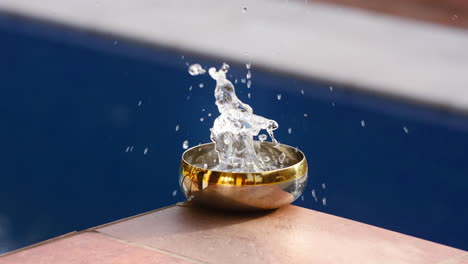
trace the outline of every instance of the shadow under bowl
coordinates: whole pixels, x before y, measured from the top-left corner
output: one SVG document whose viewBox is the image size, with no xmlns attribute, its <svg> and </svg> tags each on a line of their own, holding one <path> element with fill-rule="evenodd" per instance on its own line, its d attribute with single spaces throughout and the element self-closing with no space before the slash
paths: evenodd
<svg viewBox="0 0 468 264">
<path fill-rule="evenodd" d="M 273 170 L 257 172 L 247 172 L 243 173 L 235 172 L 217 171 L 209 168 L 214 168 L 217 164 L 218 155 L 214 148 L 214 143 L 208 143 L 191 148 L 183 153 L 179 174 L 179 181 L 181 189 L 189 201 L 207 207 L 229 210 L 262 210 L 275 209 L 291 203 L 299 197 L 306 187 L 308 175 L 308 165 L 304 154 L 296 148 L 282 144 L 276 146 L 270 142 L 262 142 L 256 141 L 255 146 L 257 153 L 261 158 L 266 156 L 271 157 L 271 162 L 275 162 L 280 154 L 284 153 L 286 157 L 281 168 Z"/>
</svg>

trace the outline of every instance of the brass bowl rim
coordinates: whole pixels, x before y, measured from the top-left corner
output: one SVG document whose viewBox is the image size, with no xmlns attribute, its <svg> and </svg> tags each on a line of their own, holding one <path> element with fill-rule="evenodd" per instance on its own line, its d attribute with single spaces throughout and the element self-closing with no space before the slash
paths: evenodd
<svg viewBox="0 0 468 264">
<path fill-rule="evenodd" d="M 208 142 L 208 143 L 201 144 L 192 147 L 183 152 L 182 157 L 182 162 L 190 166 L 200 169 L 200 170 L 216 172 L 221 173 L 227 173 L 235 175 L 256 174 L 263 174 L 261 175 L 277 172 L 289 170 L 289 169 L 294 167 L 301 163 L 306 161 L 305 155 L 299 148 L 284 144 L 280 143 L 278 144 L 292 149 L 293 149 L 301 154 L 302 158 L 293 164 L 289 166 L 274 170 L 261 171 L 249 172 L 238 172 L 220 171 L 216 170 L 206 169 L 202 167 L 199 167 L 189 162 L 185 159 L 185 155 L 190 151 L 197 148 L 207 145 L 213 145 L 216 143 L 212 142 Z M 257 140 L 254 142 L 260 142 L 260 144 L 274 144 L 273 142 L 267 141 L 257 141 Z"/>
</svg>

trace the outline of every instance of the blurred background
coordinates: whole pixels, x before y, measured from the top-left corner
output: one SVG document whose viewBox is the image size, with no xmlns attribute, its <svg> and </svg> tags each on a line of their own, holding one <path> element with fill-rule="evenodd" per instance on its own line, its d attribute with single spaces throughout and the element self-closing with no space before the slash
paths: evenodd
<svg viewBox="0 0 468 264">
<path fill-rule="evenodd" d="M 235 84 L 239 98 L 253 107 L 255 113 L 279 121 L 277 137 L 280 142 L 300 148 L 308 156 L 310 179 L 306 192 L 294 204 L 403 233 L 468 251 L 468 196 L 468 51 L 468 3 L 461 0 L 357 1 L 279 1 L 185 1 L 107 0 L 55 1 L 1 0 L 0 6 L 0 254 L 76 230 L 81 230 L 185 200 L 178 190 L 177 174 L 184 140 L 192 146 L 209 141 L 209 130 L 218 114 L 213 95 L 215 84 L 208 75 L 190 76 L 188 66 L 199 62 L 205 69 L 229 63 L 231 67 L 228 77 Z"/>
</svg>

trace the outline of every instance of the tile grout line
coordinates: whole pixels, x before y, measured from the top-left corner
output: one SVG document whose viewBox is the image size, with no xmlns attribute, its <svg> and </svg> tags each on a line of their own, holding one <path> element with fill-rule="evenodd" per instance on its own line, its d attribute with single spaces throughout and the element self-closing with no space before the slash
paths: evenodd
<svg viewBox="0 0 468 264">
<path fill-rule="evenodd" d="M 116 224 L 122 222 L 136 218 L 160 211 L 166 209 L 176 206 L 177 206 L 177 204 L 173 204 L 171 205 L 159 208 L 146 212 L 141 213 L 136 215 L 131 216 L 121 219 L 107 223 L 93 227 L 83 230 L 84 232 L 95 231 L 98 229 L 106 227 L 110 225 Z"/>
<path fill-rule="evenodd" d="M 77 235 L 87 232 L 97 232 L 95 229 L 106 227 L 106 226 L 119 223 L 128 220 L 149 214 L 172 207 L 178 204 L 174 204 L 160 208 L 159 208 L 132 216 L 121 219 L 108 223 L 103 224 L 95 227 L 93 227 L 79 231 L 72 231 L 68 233 L 42 241 L 23 247 L 7 252 L 3 254 L 0 254 L 0 258 L 7 256 L 37 247 L 41 246 L 58 241 L 64 239 Z"/>
<path fill-rule="evenodd" d="M 113 240 L 132 246 L 146 249 L 160 253 L 174 257 L 194 263 L 201 264 L 207 264 L 207 262 L 204 262 L 200 260 L 191 258 L 187 256 L 180 255 L 170 251 L 164 250 L 159 248 L 155 248 L 145 245 L 122 239 L 111 235 L 94 230 L 89 230 L 88 233 L 95 233 L 107 238 Z"/>
</svg>

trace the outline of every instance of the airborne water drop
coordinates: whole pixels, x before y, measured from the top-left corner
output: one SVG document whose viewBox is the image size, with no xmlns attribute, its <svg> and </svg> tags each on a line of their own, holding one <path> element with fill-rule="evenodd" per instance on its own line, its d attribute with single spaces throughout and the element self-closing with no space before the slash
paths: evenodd
<svg viewBox="0 0 468 264">
<path fill-rule="evenodd" d="M 187 141 L 186 139 L 183 143 L 182 147 L 184 148 L 182 149 L 188 149 L 189 145 L 188 139 Z"/>
<path fill-rule="evenodd" d="M 204 74 L 206 72 L 205 68 L 204 70 L 200 64 L 193 64 L 189 66 L 188 70 L 189 74 L 193 76 L 200 75 Z"/>
</svg>

